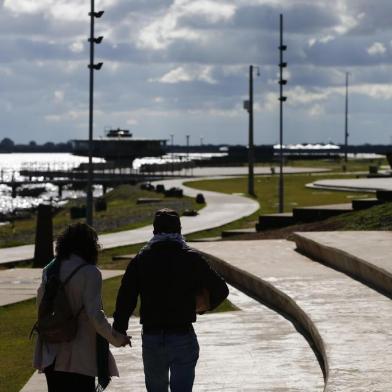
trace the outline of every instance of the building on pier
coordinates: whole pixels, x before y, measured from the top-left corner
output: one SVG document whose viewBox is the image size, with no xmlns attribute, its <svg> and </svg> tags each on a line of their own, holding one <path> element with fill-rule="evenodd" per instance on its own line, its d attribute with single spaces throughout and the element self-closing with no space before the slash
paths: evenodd
<svg viewBox="0 0 392 392">
<path fill-rule="evenodd" d="M 117 161 L 132 162 L 134 159 L 144 157 L 155 157 L 164 155 L 167 140 L 161 139 L 135 139 L 129 130 L 123 130 L 121 128 L 108 130 L 103 138 L 93 140 L 92 153 L 93 156 L 103 158 L 107 161 Z M 74 155 L 83 156 L 88 156 L 89 152 L 89 140 L 81 140 L 72 140 L 72 151 Z"/>
</svg>

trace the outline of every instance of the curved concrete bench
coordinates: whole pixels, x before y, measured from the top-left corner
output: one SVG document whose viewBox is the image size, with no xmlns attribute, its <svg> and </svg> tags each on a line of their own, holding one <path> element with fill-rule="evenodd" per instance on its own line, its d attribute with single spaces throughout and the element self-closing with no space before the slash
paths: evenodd
<svg viewBox="0 0 392 392">
<path fill-rule="evenodd" d="M 282 240 L 273 241 L 225 241 L 213 243 L 196 243 L 195 247 L 207 254 L 213 256 L 212 262 L 217 270 L 234 284 L 244 289 L 261 301 L 268 303 L 284 313 L 291 309 L 291 317 L 305 329 L 323 359 L 321 363 L 325 372 L 325 392 L 363 392 L 392 390 L 392 379 L 389 375 L 392 367 L 392 334 L 390 326 L 392 321 L 392 302 L 386 297 L 342 273 L 315 262 L 296 252 L 295 244 Z"/>
</svg>

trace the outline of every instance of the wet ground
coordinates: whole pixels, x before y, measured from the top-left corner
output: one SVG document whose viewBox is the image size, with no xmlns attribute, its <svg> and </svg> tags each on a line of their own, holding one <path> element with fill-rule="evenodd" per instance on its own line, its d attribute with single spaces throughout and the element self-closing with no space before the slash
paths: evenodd
<svg viewBox="0 0 392 392">
<path fill-rule="evenodd" d="M 239 311 L 200 316 L 195 326 L 201 348 L 199 361 L 196 370 L 196 377 L 194 391 L 211 391 L 234 392 L 244 391 L 265 392 L 317 392 L 323 390 L 324 384 L 321 370 L 314 354 L 307 342 L 295 329 L 291 323 L 278 314 L 235 289 L 230 289 L 230 300 L 243 310 Z M 133 337 L 133 348 L 112 348 L 120 371 L 120 378 L 114 378 L 107 392 L 145 391 L 141 354 L 140 326 L 137 319 L 132 318 L 129 332 Z M 22 392 L 42 392 L 44 380 L 42 375 L 35 375 Z"/>
</svg>

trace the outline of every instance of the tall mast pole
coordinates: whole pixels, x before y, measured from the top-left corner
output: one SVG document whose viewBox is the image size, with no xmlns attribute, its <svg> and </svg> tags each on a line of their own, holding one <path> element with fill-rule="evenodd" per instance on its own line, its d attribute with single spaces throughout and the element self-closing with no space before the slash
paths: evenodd
<svg viewBox="0 0 392 392">
<path fill-rule="evenodd" d="M 349 135 L 348 128 L 348 97 L 349 77 L 349 72 L 346 72 L 346 86 L 345 105 L 345 153 L 344 158 L 345 164 L 347 164 L 348 158 L 348 139 Z"/>
<path fill-rule="evenodd" d="M 254 152 L 253 129 L 253 124 L 254 126 L 253 117 L 253 65 L 250 65 L 249 70 L 249 135 L 248 158 L 248 195 L 255 195 L 254 188 Z"/>
<path fill-rule="evenodd" d="M 93 42 L 94 34 L 95 20 L 94 16 L 95 8 L 95 1 L 91 0 L 90 23 L 90 55 L 89 78 L 89 132 L 88 155 L 88 174 L 87 189 L 86 212 L 86 221 L 89 225 L 93 226 L 93 165 L 92 161 L 93 145 L 93 109 L 94 102 L 93 98 L 94 90 L 94 70 L 93 66 L 94 62 L 94 40 Z"/>
<path fill-rule="evenodd" d="M 287 63 L 283 61 L 283 51 L 287 50 L 287 46 L 283 44 L 283 14 L 280 14 L 280 41 L 279 50 L 280 54 L 279 65 L 280 71 L 279 86 L 280 94 L 279 99 L 280 103 L 279 128 L 279 138 L 280 142 L 279 155 L 280 166 L 279 175 L 279 213 L 284 213 L 284 186 L 283 163 L 284 159 L 283 152 L 283 104 L 287 99 L 287 97 L 283 96 L 283 86 L 287 84 L 287 80 L 283 80 L 283 68 L 287 67 Z"/>
<path fill-rule="evenodd" d="M 94 102 L 94 71 L 101 69 L 103 63 L 94 64 L 94 54 L 95 44 L 100 44 L 104 40 L 102 36 L 96 38 L 94 37 L 95 31 L 95 18 L 100 18 L 104 13 L 104 11 L 95 12 L 95 1 L 91 0 L 91 9 L 89 14 L 90 18 L 90 37 L 88 40 L 90 44 L 90 61 L 88 66 L 89 70 L 89 126 L 88 149 L 88 169 L 86 203 L 86 223 L 92 226 L 93 222 L 93 164 L 92 160 L 93 152 L 93 124 Z"/>
</svg>

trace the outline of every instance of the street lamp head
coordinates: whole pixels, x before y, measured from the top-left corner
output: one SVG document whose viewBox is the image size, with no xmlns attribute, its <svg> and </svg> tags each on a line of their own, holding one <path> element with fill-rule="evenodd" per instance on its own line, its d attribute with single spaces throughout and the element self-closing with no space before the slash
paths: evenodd
<svg viewBox="0 0 392 392">
<path fill-rule="evenodd" d="M 102 36 L 95 38 L 88 38 L 88 42 L 94 42 L 96 44 L 100 44 L 102 41 L 104 37 Z"/>
<path fill-rule="evenodd" d="M 104 12 L 105 11 L 99 11 L 97 12 L 92 12 L 94 13 L 89 12 L 89 16 L 94 16 L 96 18 L 101 18 L 103 16 Z"/>
<path fill-rule="evenodd" d="M 100 70 L 102 68 L 103 64 L 103 62 L 99 62 L 101 63 L 93 64 L 94 65 L 89 64 L 88 67 L 89 68 L 91 69 L 92 68 L 95 70 Z"/>
</svg>

